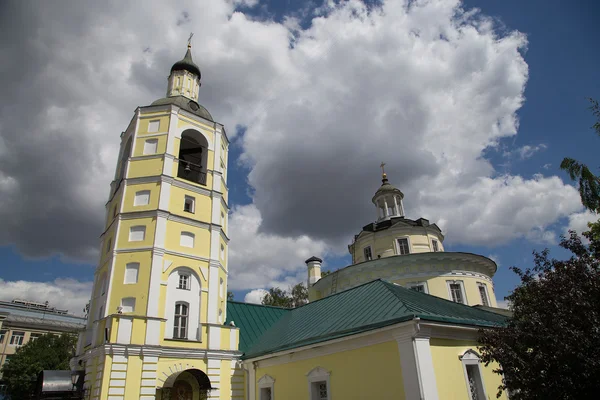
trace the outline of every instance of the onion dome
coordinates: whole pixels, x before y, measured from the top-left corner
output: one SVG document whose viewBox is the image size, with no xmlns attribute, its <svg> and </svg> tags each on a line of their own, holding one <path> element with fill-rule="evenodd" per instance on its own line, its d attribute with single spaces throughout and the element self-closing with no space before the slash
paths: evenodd
<svg viewBox="0 0 600 400">
<path fill-rule="evenodd" d="M 200 80 L 201 74 L 199 67 L 193 62 L 191 52 L 191 45 L 188 44 L 187 50 L 183 59 L 177 62 L 173 65 L 171 69 L 171 74 L 175 71 L 185 70 L 193 74 L 197 75 Z"/>
</svg>

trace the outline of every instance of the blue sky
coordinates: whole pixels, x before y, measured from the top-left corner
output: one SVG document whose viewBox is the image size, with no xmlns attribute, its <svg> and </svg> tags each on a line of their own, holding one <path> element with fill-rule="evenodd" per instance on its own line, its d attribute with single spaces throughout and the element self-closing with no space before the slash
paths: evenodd
<svg viewBox="0 0 600 400">
<path fill-rule="evenodd" d="M 41 156 L 35 159 L 44 161 L 46 157 L 56 157 L 56 162 L 32 162 L 29 168 L 38 169 L 48 168 L 51 173 L 42 182 L 52 182 L 56 174 L 55 189 L 63 193 L 74 193 L 77 198 L 70 207 L 67 195 L 53 197 L 51 189 L 38 191 L 40 185 L 30 185 L 26 177 L 21 177 L 9 168 L 10 155 L 2 151 L 2 144 L 13 143 L 20 128 L 12 129 L 11 122 L 16 119 L 15 105 L 3 100 L 0 106 L 4 123 L 0 123 L 0 182 L 11 183 L 4 192 L 0 184 L 0 204 L 4 205 L 5 219 L 10 227 L 0 234 L 0 260 L 2 266 L 0 277 L 5 297 L 21 294 L 28 296 L 48 296 L 58 303 L 71 296 L 79 301 L 89 289 L 89 283 L 93 278 L 95 255 L 92 249 L 97 243 L 101 230 L 97 221 L 102 219 L 102 205 L 108 189 L 108 182 L 114 168 L 114 150 L 118 148 L 118 131 L 124 129 L 136 106 L 148 103 L 162 95 L 165 74 L 169 65 L 179 58 L 183 46 L 174 47 L 174 43 L 182 42 L 182 32 L 195 31 L 195 48 L 199 49 L 195 57 L 203 72 L 204 105 L 225 124 L 229 135 L 233 141 L 230 152 L 229 171 L 230 203 L 232 210 L 232 226 L 242 226 L 236 216 L 245 216 L 253 221 L 262 221 L 261 227 L 252 234 L 278 238 L 275 242 L 264 241 L 257 244 L 281 243 L 280 252 L 285 253 L 286 249 L 294 249 L 300 243 L 306 243 L 306 251 L 291 252 L 287 258 L 295 260 L 288 266 L 282 265 L 280 271 L 250 249 L 243 249 L 240 256 L 231 260 L 232 275 L 238 273 L 238 281 L 258 271 L 267 278 L 255 280 L 255 286 L 247 287 L 236 283 L 234 289 L 236 299 L 242 299 L 249 290 L 276 284 L 286 285 L 303 279 L 302 258 L 307 251 L 320 251 L 325 260 L 325 269 L 334 269 L 347 265 L 351 260 L 344 254 L 345 246 L 351 238 L 352 225 L 356 234 L 364 224 L 370 222 L 366 216 L 374 213 L 368 200 L 378 185 L 378 164 L 375 160 L 385 161 L 393 167 L 389 172 L 392 182 L 399 186 L 407 195 L 408 217 L 428 217 L 433 223 L 439 219 L 447 219 L 448 232 L 446 244 L 446 251 L 466 251 L 493 257 L 499 264 L 498 272 L 494 279 L 498 299 L 504 298 L 518 282 L 513 273 L 507 269 L 512 265 L 526 267 L 531 265 L 533 250 L 549 247 L 554 255 L 564 255 L 556 245 L 557 237 L 569 226 L 578 226 L 574 217 L 570 219 L 569 215 L 580 213 L 573 204 L 573 194 L 568 198 L 562 191 L 561 183 L 570 184 L 568 178 L 558 167 L 563 157 L 567 156 L 579 159 L 596 168 L 600 137 L 595 137 L 590 127 L 594 123 L 586 97 L 600 98 L 600 82 L 597 78 L 600 56 L 596 50 L 599 29 L 593 18 L 600 14 L 600 3 L 592 1 L 567 2 L 554 0 L 538 1 L 470 1 L 463 2 L 463 9 L 479 8 L 482 14 L 495 20 L 495 36 L 505 37 L 515 30 L 525 35 L 527 44 L 518 49 L 528 68 L 522 105 L 515 107 L 518 118 L 517 135 L 505 134 L 495 140 L 495 144 L 482 150 L 479 158 L 485 159 L 494 169 L 485 176 L 493 181 L 503 176 L 519 177 L 528 182 L 533 182 L 540 174 L 545 178 L 540 182 L 547 183 L 555 175 L 560 180 L 546 186 L 557 193 L 548 191 L 531 194 L 548 198 L 545 208 L 553 207 L 551 198 L 556 197 L 556 202 L 562 204 L 559 211 L 544 219 L 542 210 L 532 215 L 524 212 L 523 218 L 533 218 L 541 222 L 525 224 L 522 232 L 513 234 L 508 232 L 485 241 L 472 242 L 470 234 L 461 231 L 461 225 L 468 229 L 467 220 L 452 220 L 453 207 L 460 208 L 462 204 L 446 204 L 442 210 L 431 198 L 444 192 L 447 188 L 431 184 L 429 192 L 418 185 L 419 173 L 417 167 L 412 177 L 404 162 L 391 160 L 395 153 L 383 152 L 382 148 L 399 143 L 390 138 L 375 139 L 368 141 L 373 153 L 382 152 L 361 165 L 364 176 L 357 194 L 353 192 L 343 192 L 344 185 L 330 182 L 316 187 L 323 188 L 332 187 L 332 202 L 324 201 L 304 206 L 291 206 L 285 213 L 299 213 L 298 219 L 291 218 L 279 224 L 282 214 L 270 213 L 265 204 L 265 197 L 276 198 L 284 203 L 290 199 L 275 192 L 279 190 L 294 192 L 295 188 L 291 171 L 287 176 L 265 177 L 264 154 L 258 150 L 264 137 L 254 133 L 261 129 L 265 132 L 274 132 L 278 129 L 284 130 L 284 124 L 275 128 L 265 120 L 278 121 L 278 114 L 267 106 L 254 84 L 263 78 L 252 62 L 245 64 L 245 59 L 236 62 L 245 68 L 237 71 L 235 65 L 231 66 L 236 56 L 235 51 L 225 52 L 217 65 L 213 65 L 208 57 L 202 58 L 202 46 L 209 47 L 212 40 L 217 41 L 235 34 L 236 29 L 224 30 L 221 37 L 211 38 L 202 33 L 203 28 L 194 25 L 203 8 L 194 3 L 179 6 L 182 10 L 192 15 L 190 25 L 181 29 L 169 27 L 170 40 L 163 42 L 150 36 L 145 40 L 145 32 L 135 30 L 135 25 L 129 34 L 136 39 L 111 42 L 109 32 L 101 33 L 96 30 L 93 37 L 98 39 L 98 49 L 74 46 L 82 52 L 99 50 L 107 58 L 122 59 L 131 68 L 122 70 L 137 71 L 135 78 L 129 77 L 126 82 L 129 86 L 138 81 L 139 86 L 128 91 L 117 107 L 107 108 L 115 88 L 104 96 L 97 94 L 101 102 L 80 112 L 85 113 L 95 112 L 94 117 L 110 119 L 111 132 L 90 138 L 85 147 L 96 154 L 93 160 L 81 160 L 81 167 L 93 165 L 99 178 L 67 190 L 68 182 L 61 180 L 60 166 L 67 157 L 72 157 L 73 152 L 67 154 L 58 149 L 51 155 Z M 271 54 L 268 46 L 262 46 L 260 29 L 279 29 L 279 34 L 284 26 L 290 26 L 290 16 L 297 18 L 296 30 L 308 32 L 318 38 L 320 31 L 309 31 L 315 25 L 314 10 L 322 2 L 277 1 L 273 0 L 239 6 L 238 11 L 244 14 L 246 20 L 240 29 L 256 29 L 256 40 L 246 43 L 241 39 L 230 39 L 239 43 L 239 52 L 251 47 L 254 54 L 265 50 L 264 58 L 276 60 L 280 53 L 274 50 Z M 25 55 L 54 58 L 58 53 L 62 58 L 56 64 L 73 62 L 70 55 L 63 52 L 68 45 L 61 45 L 66 38 L 75 41 L 79 31 L 85 37 L 92 28 L 87 27 L 85 21 L 93 21 L 92 11 L 81 8 L 82 22 L 66 27 L 57 33 L 59 21 L 58 9 L 54 26 L 51 14 L 41 24 L 40 32 L 47 26 L 56 38 L 43 40 L 31 33 L 22 34 L 12 25 L 2 24 L 7 31 L 2 35 L 23 43 L 22 47 L 13 44 L 9 50 L 15 52 L 14 61 Z M 325 221 L 322 227 L 307 227 L 301 220 L 306 219 L 311 209 L 327 215 L 326 209 L 336 203 L 335 198 L 355 197 L 342 215 L 350 221 L 337 231 L 332 226 L 340 222 L 340 216 Z M 22 191 L 20 198 L 33 202 L 38 197 L 46 198 L 46 203 L 57 203 L 40 214 L 21 211 L 17 212 L 10 207 L 16 207 L 9 190 L 15 182 Z M 16 98 L 18 108 L 27 106 L 25 94 L 36 93 L 35 88 L 23 90 L 23 84 L 31 80 L 31 76 L 47 77 L 52 76 L 48 70 L 28 68 L 13 73 L 21 87 L 13 90 L 24 95 Z M 117 69 L 125 65 L 116 63 L 100 67 L 98 60 L 93 78 L 103 82 L 122 82 Z M 342 164 L 350 161 L 342 158 L 338 163 L 332 158 L 331 165 L 323 161 L 329 159 L 325 156 L 316 160 L 315 170 L 336 170 L 334 181 L 341 181 L 345 170 L 352 174 L 353 170 Z M 54 91 L 51 97 L 58 104 L 68 104 L 79 96 L 88 96 L 75 90 L 48 86 L 44 82 L 42 90 Z M 323 18 L 315 29 L 324 29 L 319 25 L 324 21 L 331 31 L 344 29 L 333 17 L 337 12 L 326 8 L 321 11 Z M 141 47 L 145 44 L 155 46 L 150 60 L 140 61 L 140 55 L 123 56 L 133 52 L 130 48 Z M 235 102 L 245 105 L 258 104 L 255 119 L 244 119 L 242 106 Z M 52 114 L 54 109 L 47 104 L 31 104 L 32 110 L 41 116 Z M 17 20 L 27 14 L 19 3 L 13 3 L 12 7 Z M 241 245 L 245 237 L 242 233 L 232 236 L 231 249 Z M 81 73 L 76 85 L 87 85 L 87 79 L 93 79 L 88 74 L 89 70 Z M 234 262 L 243 256 L 250 261 L 237 271 Z M 118 10 L 102 9 L 99 18 L 118 14 Z M 240 23 L 232 12 L 225 10 L 230 24 Z M 225 88 L 233 74 L 245 77 Z M 482 215 L 465 209 L 463 214 L 478 219 Z M 424 176 L 434 176 L 428 166 L 422 165 Z M 6 73 L 12 70 L 10 65 L 0 63 L 0 69 Z M 327 73 L 314 74 L 312 78 L 327 79 Z M 340 153 L 351 144 L 339 142 Z M 263 97 L 281 95 L 265 90 Z M 79 303 L 67 301 L 67 306 L 75 309 Z M 84 225 L 82 234 L 69 234 Z M 218 66 L 224 67 L 223 76 L 218 76 Z M 287 155 L 292 159 L 296 156 L 301 159 L 304 153 Z M 474 160 L 468 168 L 476 169 L 478 161 Z M 82 196 L 89 209 L 79 205 Z M 519 203 L 515 203 L 514 215 L 519 213 Z M 257 98 L 249 99 L 250 87 Z M 357 80 L 375 78 L 356 75 Z M 285 254 L 280 254 L 276 260 L 286 260 Z M 398 153 L 399 160 L 408 156 L 404 153 Z M 470 104 L 463 104 L 464 110 L 469 112 Z M 281 164 L 268 164 L 270 168 L 278 168 Z M 89 216 L 90 222 L 80 216 L 84 213 Z M 86 121 L 93 120 L 93 116 L 86 114 Z M 296 59 L 291 51 L 288 61 Z M 536 236 L 537 225 L 542 225 L 539 229 L 540 235 Z M 281 145 L 289 146 L 296 142 L 286 142 Z M 356 209 L 359 204 L 364 204 L 364 209 Z M 424 215 L 411 214 L 411 209 Z M 35 45 L 37 39 L 45 46 Z M 335 42 L 331 50 L 336 53 Z M 463 173 L 467 176 L 471 175 L 468 170 Z M 457 240 L 450 240 L 451 233 Z M 48 228 L 43 228 L 44 224 L 52 225 Z M 298 186 L 303 185 L 300 177 Z M 28 129 L 35 132 L 35 126 Z M 265 148 L 264 152 L 268 153 L 270 148 Z M 119 43 L 115 47 L 109 43 Z M 323 65 L 315 64 L 315 69 Z M 453 203 L 451 198 L 445 203 Z M 376 5 L 380 2 L 369 2 Z M 284 185 L 278 179 L 284 180 Z M 259 211 L 258 218 L 255 209 Z"/>
</svg>

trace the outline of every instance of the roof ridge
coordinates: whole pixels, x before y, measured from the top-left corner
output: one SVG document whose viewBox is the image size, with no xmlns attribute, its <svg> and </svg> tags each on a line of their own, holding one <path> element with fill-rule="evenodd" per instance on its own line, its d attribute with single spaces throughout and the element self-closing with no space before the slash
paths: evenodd
<svg viewBox="0 0 600 400">
<path fill-rule="evenodd" d="M 228 304 L 233 303 L 259 307 L 270 308 L 278 309 L 287 311 L 292 310 L 292 308 L 288 308 L 277 306 L 259 304 L 246 302 L 231 300 L 227 300 L 226 303 Z"/>
</svg>

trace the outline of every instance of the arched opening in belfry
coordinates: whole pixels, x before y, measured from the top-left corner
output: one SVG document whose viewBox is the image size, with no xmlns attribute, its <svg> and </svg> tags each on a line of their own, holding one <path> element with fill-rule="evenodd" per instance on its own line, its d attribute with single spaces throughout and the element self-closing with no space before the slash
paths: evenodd
<svg viewBox="0 0 600 400">
<path fill-rule="evenodd" d="M 126 166 L 126 164 L 130 156 L 132 144 L 132 138 L 130 137 L 123 148 L 118 166 L 118 170 L 117 177 L 116 181 L 119 182 L 122 180 L 125 174 Z"/>
<path fill-rule="evenodd" d="M 177 176 L 183 179 L 204 185 L 206 185 L 207 164 L 208 154 L 208 144 L 207 140 L 200 132 L 189 129 L 182 133 L 179 152 L 178 172 Z"/>
<path fill-rule="evenodd" d="M 186 369 L 172 374 L 163 384 L 162 388 L 159 389 L 159 395 L 156 399 L 167 400 L 203 400 L 207 399 L 212 389 L 211 383 L 209 378 L 203 371 L 196 369 Z"/>
</svg>

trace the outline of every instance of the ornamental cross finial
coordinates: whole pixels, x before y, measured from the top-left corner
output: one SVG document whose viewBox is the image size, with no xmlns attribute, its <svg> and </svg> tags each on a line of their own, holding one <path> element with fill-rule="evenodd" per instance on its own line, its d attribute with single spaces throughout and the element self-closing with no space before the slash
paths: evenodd
<svg viewBox="0 0 600 400">
<path fill-rule="evenodd" d="M 384 168 L 386 164 L 383 162 L 382 162 L 380 166 L 380 167 L 382 170 L 382 174 L 385 174 L 385 172 Z"/>
<path fill-rule="evenodd" d="M 190 35 L 188 39 L 188 48 L 191 48 L 191 42 L 193 35 L 193 33 L 190 33 Z"/>
</svg>

